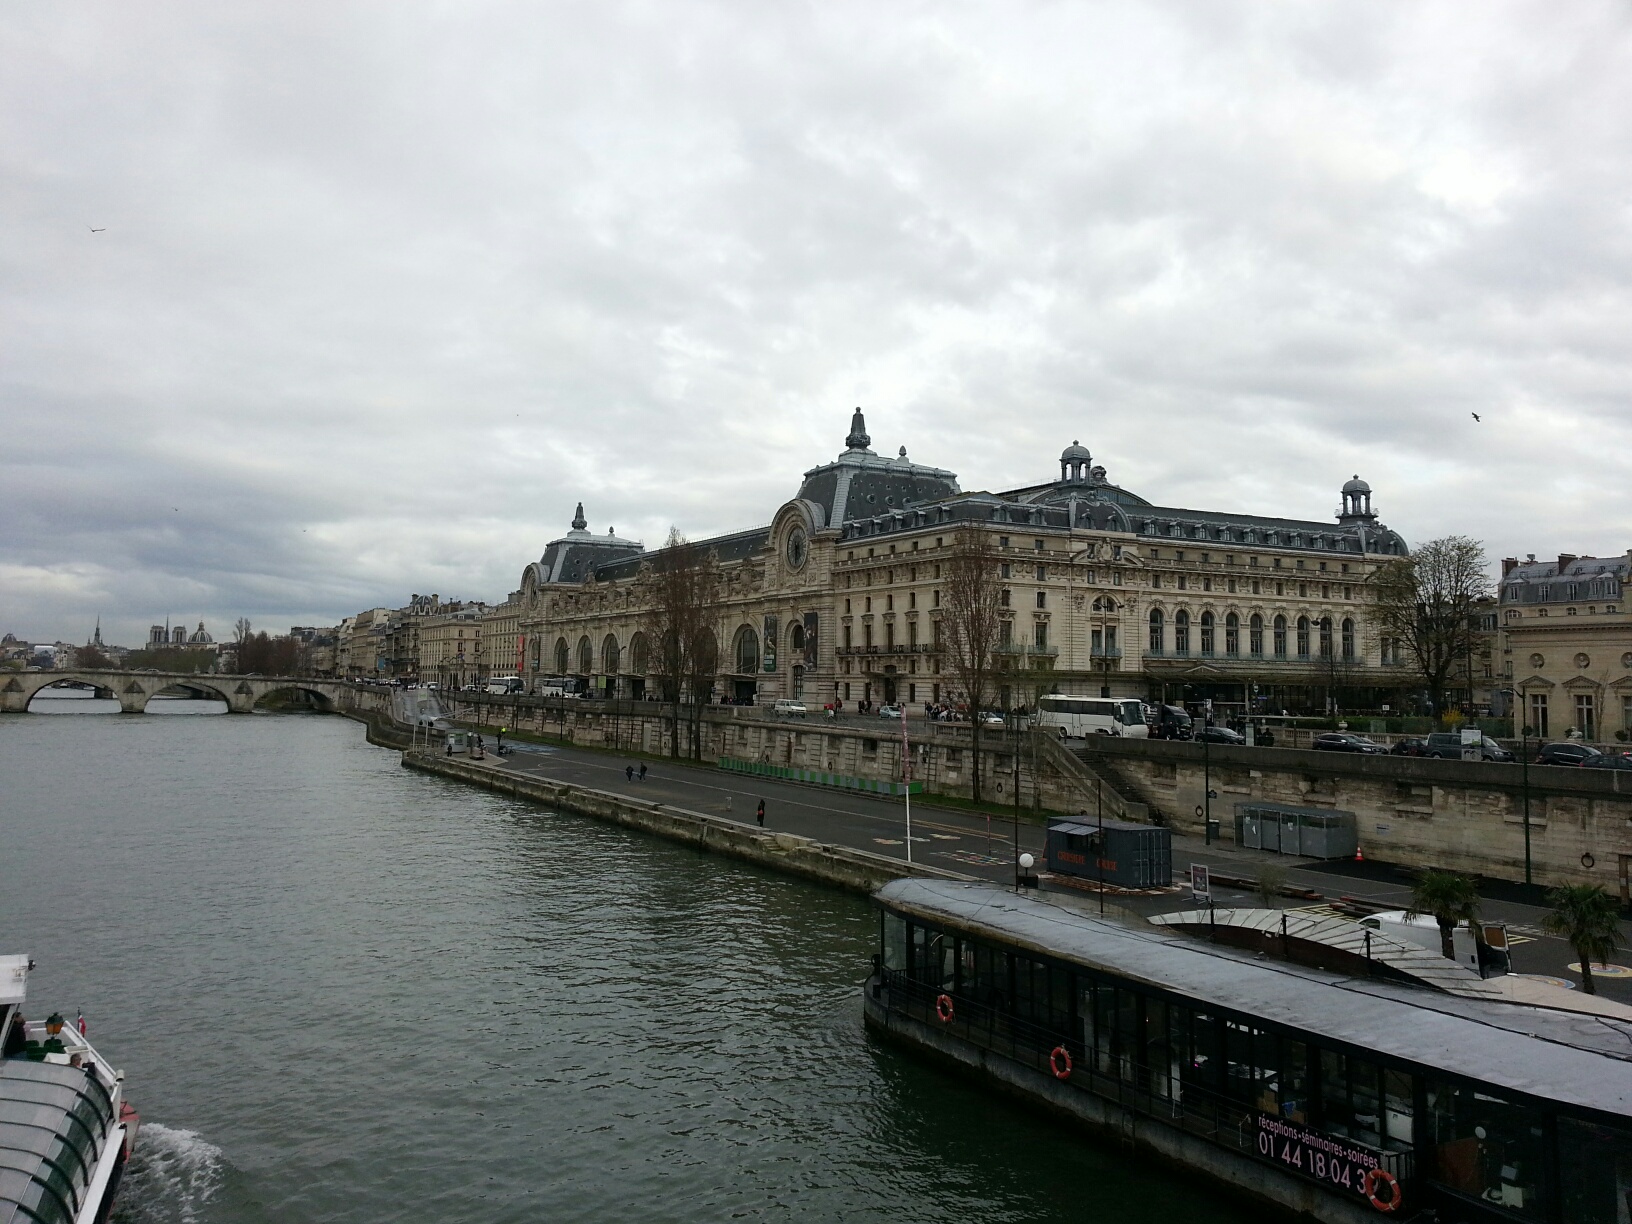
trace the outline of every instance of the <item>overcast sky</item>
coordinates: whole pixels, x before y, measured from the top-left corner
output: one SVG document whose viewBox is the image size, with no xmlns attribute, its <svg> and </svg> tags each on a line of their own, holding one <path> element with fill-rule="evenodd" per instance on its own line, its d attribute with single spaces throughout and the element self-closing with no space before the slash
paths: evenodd
<svg viewBox="0 0 1632 1224">
<path fill-rule="evenodd" d="M 1461 531 L 1502 554 L 1619 553 L 1632 542 L 1632 12 L 1625 3 L 1100 3 L 406 3 L 0 0 L 0 631 L 82 640 L 100 613 L 106 637 L 134 645 L 154 620 L 319 624 L 418 592 L 501 600 L 584 500 L 592 529 L 659 543 L 671 523 L 693 537 L 767 522 L 807 469 L 839 453 L 853 407 L 863 405 L 876 449 L 955 469 L 966 489 L 1010 487 L 1055 476 L 1059 450 L 1079 437 L 1117 482 L 1160 504 L 1328 519 L 1349 475 L 1366 476 L 1384 520 L 1413 542 Z"/>
</svg>

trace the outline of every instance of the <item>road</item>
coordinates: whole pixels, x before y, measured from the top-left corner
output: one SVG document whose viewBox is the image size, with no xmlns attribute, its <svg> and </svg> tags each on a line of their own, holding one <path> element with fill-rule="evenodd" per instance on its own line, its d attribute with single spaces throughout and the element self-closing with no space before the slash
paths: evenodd
<svg viewBox="0 0 1632 1224">
<path fill-rule="evenodd" d="M 759 801 L 766 803 L 766 827 L 907 861 L 906 813 L 903 801 L 804 784 L 730 774 L 710 766 L 648 760 L 646 780 L 627 778 L 626 769 L 641 762 L 606 752 L 518 742 L 502 768 L 753 823 Z M 1322 893 L 1324 901 L 1282 900 L 1288 908 L 1327 912 L 1328 902 L 1345 897 L 1403 909 L 1411 898 L 1410 876 L 1383 864 L 1314 861 L 1225 846 L 1205 846 L 1200 838 L 1173 834 L 1175 880 L 1184 880 L 1190 863 L 1206 864 L 1217 874 L 1253 879 L 1266 861 L 1287 870 L 1288 883 Z M 913 800 L 910 860 L 1007 884 L 1013 883 L 1016 848 L 1042 860 L 1043 831 L 1037 824 L 1000 817 L 936 806 L 932 800 Z M 1579 982 L 1579 974 L 1567 967 L 1578 958 L 1564 941 L 1544 935 L 1538 891 L 1499 884 L 1487 885 L 1481 911 L 1486 920 L 1507 922 L 1513 945 L 1513 970 Z M 1115 896 L 1117 903 L 1146 915 L 1190 908 L 1188 889 L 1176 888 L 1154 896 Z M 1632 967 L 1623 978 L 1594 973 L 1600 994 L 1632 1005 Z M 1261 904 L 1253 893 L 1214 884 L 1214 900 L 1219 907 Z M 1082 897 L 1081 891 L 1044 883 L 1044 889 Z M 1623 938 L 1632 949 L 1632 927 L 1623 922 Z M 1632 965 L 1632 951 L 1619 958 Z"/>
</svg>

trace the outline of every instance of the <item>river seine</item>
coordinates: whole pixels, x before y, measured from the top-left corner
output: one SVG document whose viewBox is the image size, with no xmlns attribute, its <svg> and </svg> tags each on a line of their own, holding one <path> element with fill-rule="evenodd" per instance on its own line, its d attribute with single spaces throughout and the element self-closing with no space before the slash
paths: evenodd
<svg viewBox="0 0 1632 1224">
<path fill-rule="evenodd" d="M 350 721 L 320 716 L 0 716 L 0 951 L 32 953 L 31 1011 L 84 1009 L 92 1038 L 127 1075 L 127 1091 L 144 1117 L 139 1150 L 115 1219 L 130 1222 L 843 1220 L 848 1221 L 1244 1221 L 1248 1214 L 1169 1170 L 1140 1163 L 865 1036 L 858 995 L 873 949 L 874 919 L 864 900 L 407 771 Z M 40 698 L 36 711 L 90 710 L 103 704 Z M 175 701 L 172 714 L 221 707 Z"/>
</svg>

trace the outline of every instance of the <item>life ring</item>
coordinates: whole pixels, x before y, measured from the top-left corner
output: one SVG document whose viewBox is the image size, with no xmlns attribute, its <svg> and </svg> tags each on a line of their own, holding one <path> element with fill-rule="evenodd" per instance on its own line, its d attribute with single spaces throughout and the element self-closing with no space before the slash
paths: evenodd
<svg viewBox="0 0 1632 1224">
<path fill-rule="evenodd" d="M 950 1023 L 954 1017 L 955 1011 L 953 1001 L 949 995 L 943 993 L 938 996 L 936 1002 L 936 1012 L 939 1019 L 944 1023 Z"/>
<path fill-rule="evenodd" d="M 1367 1172 L 1364 1181 L 1364 1192 L 1371 1205 L 1377 1210 L 1383 1212 L 1394 1212 L 1401 1203 L 1401 1193 L 1398 1181 L 1393 1174 L 1381 1167 L 1374 1167 Z M 1387 1187 L 1387 1199 L 1380 1197 L 1378 1192 L 1381 1187 Z"/>
<path fill-rule="evenodd" d="M 1073 1065 L 1070 1052 L 1061 1044 L 1053 1049 L 1049 1057 L 1050 1068 L 1055 1078 L 1064 1081 L 1070 1077 Z"/>
</svg>

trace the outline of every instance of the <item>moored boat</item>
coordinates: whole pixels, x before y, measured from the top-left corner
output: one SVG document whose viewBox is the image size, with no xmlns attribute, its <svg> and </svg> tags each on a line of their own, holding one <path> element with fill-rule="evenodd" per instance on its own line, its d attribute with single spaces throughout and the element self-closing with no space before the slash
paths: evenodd
<svg viewBox="0 0 1632 1224">
<path fill-rule="evenodd" d="M 59 1012 L 32 1022 L 24 1015 L 28 974 L 34 963 L 26 955 L 0 956 L 0 1224 L 100 1224 L 108 1218 L 135 1141 L 140 1118 L 124 1097 L 122 1072 L 111 1066 L 88 1041 L 83 1017 L 69 1023 Z"/>
</svg>

